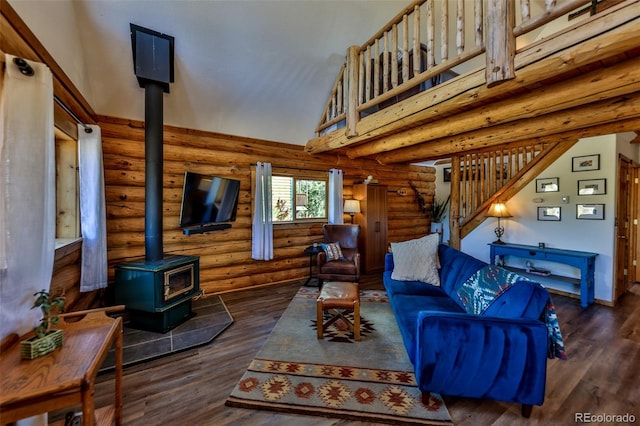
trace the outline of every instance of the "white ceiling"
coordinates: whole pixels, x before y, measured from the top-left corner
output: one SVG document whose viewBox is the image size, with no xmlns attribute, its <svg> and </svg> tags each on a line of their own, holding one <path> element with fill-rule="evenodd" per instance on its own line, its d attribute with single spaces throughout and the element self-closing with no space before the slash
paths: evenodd
<svg viewBox="0 0 640 426">
<path fill-rule="evenodd" d="M 311 138 L 348 47 L 362 44 L 408 4 L 409 0 L 291 0 L 56 0 L 9 0 L 11 5 L 32 30 L 83 94 L 98 114 L 144 121 L 144 90 L 140 88 L 133 72 L 129 24 L 133 23 L 175 37 L 175 81 L 164 101 L 164 122 L 171 125 L 303 145 Z"/>
</svg>

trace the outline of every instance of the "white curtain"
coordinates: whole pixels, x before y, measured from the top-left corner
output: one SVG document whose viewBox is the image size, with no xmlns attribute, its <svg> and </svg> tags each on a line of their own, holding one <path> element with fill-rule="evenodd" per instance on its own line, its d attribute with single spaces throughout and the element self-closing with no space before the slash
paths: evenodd
<svg viewBox="0 0 640 426">
<path fill-rule="evenodd" d="M 80 291 L 85 292 L 107 287 L 108 282 L 106 232 L 106 216 L 101 132 L 100 126 L 90 125 L 91 133 L 87 133 L 83 126 L 78 126 L 78 149 L 80 196 L 80 219 L 82 234 L 82 257 Z"/>
<path fill-rule="evenodd" d="M 330 169 L 329 174 L 328 203 L 328 222 L 331 224 L 344 224 L 343 211 L 343 171 L 338 169 Z"/>
<path fill-rule="evenodd" d="M 34 71 L 32 76 L 23 75 L 13 60 L 15 56 L 5 55 L 6 66 L 0 92 L 0 159 L 1 163 L 0 184 L 1 191 L 0 224 L 0 339 L 12 333 L 23 334 L 33 328 L 40 319 L 40 311 L 31 308 L 35 299 L 32 294 L 42 289 L 49 290 L 52 275 L 55 245 L 55 149 L 53 111 L 53 93 L 52 74 L 44 64 L 27 61 Z"/>
<path fill-rule="evenodd" d="M 274 258 L 273 249 L 273 227 L 271 205 L 271 186 L 272 168 L 270 163 L 264 163 L 258 162 L 256 168 L 256 175 L 253 219 L 252 230 L 252 258 L 256 260 L 270 260 Z"/>
</svg>

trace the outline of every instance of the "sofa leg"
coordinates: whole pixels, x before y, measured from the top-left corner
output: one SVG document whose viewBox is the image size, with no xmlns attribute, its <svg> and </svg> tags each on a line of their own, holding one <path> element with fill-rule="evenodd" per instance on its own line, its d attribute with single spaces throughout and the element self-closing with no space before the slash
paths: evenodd
<svg viewBox="0 0 640 426">
<path fill-rule="evenodd" d="M 528 404 L 522 404 L 522 407 L 521 412 L 523 417 L 528 418 L 529 418 L 532 412 L 532 410 L 533 406 Z"/>
<path fill-rule="evenodd" d="M 421 400 L 423 404 L 424 405 L 428 407 L 430 406 L 430 392 L 426 391 L 423 391 L 421 394 Z"/>
</svg>

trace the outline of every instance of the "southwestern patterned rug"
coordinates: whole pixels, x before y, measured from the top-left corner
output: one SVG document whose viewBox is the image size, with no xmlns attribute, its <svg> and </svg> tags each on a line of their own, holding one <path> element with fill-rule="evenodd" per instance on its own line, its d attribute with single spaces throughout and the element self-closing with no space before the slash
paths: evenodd
<svg viewBox="0 0 640 426">
<path fill-rule="evenodd" d="M 265 343 L 227 400 L 225 405 L 247 408 L 269 410 L 392 424 L 453 424 L 443 401 L 439 395 L 432 393 L 428 406 L 422 403 L 421 394 L 416 385 L 412 366 L 408 358 L 390 306 L 384 291 L 361 291 L 361 342 L 354 342 L 352 333 L 341 321 L 337 321 L 325 330 L 325 339 L 316 339 L 316 307 L 317 289 L 302 287 L 283 314 Z"/>
</svg>

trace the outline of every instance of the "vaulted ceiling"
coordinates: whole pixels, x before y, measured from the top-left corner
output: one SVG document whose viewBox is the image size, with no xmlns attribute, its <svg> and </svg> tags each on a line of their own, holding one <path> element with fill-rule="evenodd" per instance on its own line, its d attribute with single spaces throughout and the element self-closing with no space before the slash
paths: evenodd
<svg viewBox="0 0 640 426">
<path fill-rule="evenodd" d="M 164 101 L 165 124 L 303 145 L 312 137 L 320 115 L 349 45 L 362 43 L 407 5 L 407 0 L 341 0 L 245 1 L 229 0 L 8 0 L 12 6 L 78 88 L 97 114 L 140 120 L 144 120 L 144 91 L 138 85 L 133 70 L 129 24 L 133 23 L 175 37 L 175 81 Z"/>
</svg>

